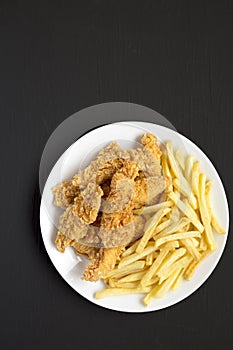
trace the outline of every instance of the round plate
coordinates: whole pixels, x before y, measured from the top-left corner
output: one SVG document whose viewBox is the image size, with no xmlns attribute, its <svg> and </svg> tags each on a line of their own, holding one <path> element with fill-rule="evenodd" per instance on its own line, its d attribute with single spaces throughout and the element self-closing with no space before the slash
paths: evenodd
<svg viewBox="0 0 233 350">
<path fill-rule="evenodd" d="M 229 222 L 229 213 L 227 201 L 224 189 L 218 174 L 210 161 L 204 153 L 192 142 L 185 137 L 170 129 L 155 124 L 142 122 L 122 122 L 106 125 L 98 128 L 86 134 L 79 139 L 71 146 L 66 151 L 59 159 L 53 168 L 47 180 L 43 193 L 41 202 L 40 215 L 41 230 L 44 243 L 49 256 L 57 270 L 66 282 L 77 292 L 90 301 L 100 306 L 114 310 L 128 312 L 147 312 L 161 309 L 175 304 L 189 296 L 203 284 L 213 271 L 217 264 L 223 252 L 227 237 Z M 160 299 L 154 299 L 146 308 L 142 302 L 143 296 L 140 294 L 109 297 L 104 299 L 96 300 L 94 296 L 95 292 L 105 287 L 102 281 L 94 283 L 85 281 L 81 279 L 84 270 L 88 262 L 85 258 L 77 256 L 72 248 L 67 248 L 63 255 L 56 248 L 54 242 L 57 231 L 56 227 L 60 215 L 63 211 L 53 205 L 53 197 L 51 188 L 62 181 L 71 178 L 77 172 L 79 168 L 87 165 L 98 151 L 114 140 L 116 140 L 123 148 L 133 148 L 137 146 L 137 141 L 144 132 L 149 132 L 155 134 L 158 138 L 160 142 L 172 141 L 175 148 L 184 148 L 187 154 L 193 154 L 196 160 L 200 161 L 201 169 L 213 183 L 212 201 L 213 209 L 227 234 L 222 235 L 214 233 L 215 238 L 217 245 L 217 250 L 204 260 L 197 270 L 191 281 L 184 281 L 178 290 L 169 292 L 166 296 Z"/>
</svg>

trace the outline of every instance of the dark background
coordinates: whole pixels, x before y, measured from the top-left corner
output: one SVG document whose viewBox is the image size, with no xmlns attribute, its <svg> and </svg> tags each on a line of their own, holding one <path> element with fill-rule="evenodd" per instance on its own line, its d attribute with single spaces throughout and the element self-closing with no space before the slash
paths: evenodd
<svg viewBox="0 0 233 350">
<path fill-rule="evenodd" d="M 1 152 L 1 250 L 0 340 L 1 349 L 91 349 L 103 347 L 110 349 L 144 348 L 159 349 L 203 349 L 207 347 L 229 349 L 233 340 L 233 293 L 232 270 L 233 257 L 232 238 L 230 234 L 223 257 L 212 275 L 204 285 L 189 298 L 165 310 L 144 314 L 129 314 L 114 312 L 98 307 L 82 298 L 63 281 L 48 258 L 41 237 L 38 216 L 39 203 L 38 170 L 41 154 L 47 140 L 54 129 L 67 117 L 82 108 L 102 102 L 121 101 L 138 103 L 156 110 L 169 119 L 178 130 L 199 145 L 211 159 L 219 172 L 224 183 L 230 205 L 232 201 L 232 163 L 233 155 L 231 122 L 233 114 L 233 1 L 157 1 L 93 1 L 20 1 L 0 0 L 0 82 Z"/>
</svg>

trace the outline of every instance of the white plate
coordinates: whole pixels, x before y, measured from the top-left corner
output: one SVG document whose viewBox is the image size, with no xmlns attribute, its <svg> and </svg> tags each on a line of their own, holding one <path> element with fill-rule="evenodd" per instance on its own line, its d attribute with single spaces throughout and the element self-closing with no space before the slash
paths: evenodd
<svg viewBox="0 0 233 350">
<path fill-rule="evenodd" d="M 57 270 L 66 282 L 77 292 L 90 301 L 100 306 L 114 310 L 129 312 L 145 312 L 157 310 L 170 306 L 182 300 L 190 295 L 202 285 L 214 270 L 223 252 L 227 237 L 229 222 L 229 213 L 227 201 L 224 189 L 221 181 L 213 165 L 203 152 L 192 142 L 183 136 L 176 132 L 167 128 L 152 123 L 136 122 L 122 122 L 104 126 L 87 133 L 70 146 L 59 159 L 53 168 L 48 178 L 43 192 L 40 211 L 40 215 L 41 231 L 45 246 L 49 256 Z M 63 180 L 71 178 L 77 171 L 79 167 L 87 165 L 96 153 L 102 148 L 112 141 L 117 140 L 122 147 L 127 148 L 135 147 L 137 141 L 144 132 L 150 132 L 156 134 L 161 143 L 171 139 L 175 148 L 181 147 L 186 149 L 187 154 L 193 154 L 197 160 L 201 162 L 201 171 L 205 172 L 208 178 L 213 180 L 213 191 L 212 196 L 213 208 L 220 222 L 226 231 L 225 235 L 214 234 L 218 246 L 217 250 L 206 259 L 197 270 L 192 280 L 188 282 L 184 281 L 179 289 L 174 292 L 169 292 L 163 299 L 154 299 L 147 308 L 142 303 L 142 295 L 131 295 L 110 297 L 98 300 L 94 298 L 95 292 L 103 288 L 105 284 L 101 281 L 95 283 L 84 281 L 81 278 L 87 262 L 86 258 L 77 257 L 72 248 L 68 248 L 63 255 L 57 251 L 54 242 L 56 235 L 56 226 L 61 210 L 52 204 L 53 198 L 51 190 L 52 187 Z"/>
</svg>

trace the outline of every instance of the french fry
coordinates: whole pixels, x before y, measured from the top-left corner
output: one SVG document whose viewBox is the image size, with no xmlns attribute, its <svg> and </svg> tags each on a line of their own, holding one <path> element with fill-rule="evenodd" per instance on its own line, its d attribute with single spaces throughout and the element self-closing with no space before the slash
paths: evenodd
<svg viewBox="0 0 233 350">
<path fill-rule="evenodd" d="M 171 201 L 164 201 L 166 202 L 159 203 L 151 206 L 145 207 L 143 209 L 141 213 L 141 215 L 150 214 L 156 213 L 157 211 L 161 209 L 170 207 L 172 203 Z"/>
<path fill-rule="evenodd" d="M 188 232 L 181 232 L 175 233 L 164 237 L 158 238 L 160 239 L 155 240 L 155 248 L 157 248 L 163 244 L 171 241 L 178 240 L 186 238 L 195 237 L 201 237 L 201 235 L 199 231 L 190 231 Z"/>
<path fill-rule="evenodd" d="M 132 273 L 126 276 L 121 278 L 118 280 L 120 283 L 131 282 L 140 281 L 144 275 L 146 271 L 139 271 L 141 272 Z"/>
<path fill-rule="evenodd" d="M 164 236 L 168 234 L 174 233 L 180 231 L 185 227 L 187 226 L 187 225 L 190 221 L 191 220 L 183 216 L 178 222 L 174 222 L 166 228 L 163 230 L 158 233 L 160 234 L 156 234 L 157 232 L 157 230 L 155 231 L 154 238 L 159 238 Z"/>
<path fill-rule="evenodd" d="M 121 283 L 118 281 L 117 281 L 113 284 L 115 285 L 110 285 L 111 287 L 116 288 L 128 288 L 132 289 L 131 288 L 135 289 L 139 287 L 139 282 L 129 282 Z"/>
<path fill-rule="evenodd" d="M 166 258 L 163 262 L 163 264 L 161 264 L 156 273 L 158 276 L 165 271 L 180 258 L 186 253 L 186 249 L 181 247 L 170 253 L 170 255 L 166 257 Z"/>
<path fill-rule="evenodd" d="M 188 205 L 188 203 L 186 204 L 175 196 L 174 193 L 170 193 L 169 195 L 168 193 L 169 198 L 173 200 L 175 204 L 190 220 L 197 229 L 202 233 L 204 229 L 203 225 L 201 223 L 198 219 L 196 214 L 192 208 Z"/>
<path fill-rule="evenodd" d="M 206 200 L 206 204 L 208 209 L 209 216 L 211 221 L 211 224 L 215 231 L 220 234 L 224 234 L 225 232 L 225 231 L 221 226 L 218 221 L 213 212 L 211 204 L 210 195 L 212 187 L 212 181 L 208 181 L 206 184 L 205 191 Z"/>
<path fill-rule="evenodd" d="M 178 149 L 175 154 L 175 158 L 178 163 L 180 167 L 184 172 L 185 169 L 185 161 L 183 153 L 183 149 Z"/>
<path fill-rule="evenodd" d="M 191 187 L 194 194 L 198 197 L 199 193 L 198 186 L 199 181 L 200 165 L 199 161 L 195 161 L 197 162 L 194 162 L 192 169 L 191 176 Z"/>
<path fill-rule="evenodd" d="M 136 242 L 135 242 L 128 248 L 122 253 L 121 257 L 124 257 L 129 255 L 135 252 L 136 249 L 139 243 L 137 240 Z"/>
<path fill-rule="evenodd" d="M 193 164 L 193 159 L 194 159 L 193 155 L 190 155 L 186 158 L 185 163 L 185 167 L 184 174 L 186 179 L 190 184 L 191 182 L 191 176 Z"/>
<path fill-rule="evenodd" d="M 169 192 L 173 190 L 172 183 L 172 178 L 168 163 L 166 155 L 163 152 L 161 160 L 162 168 L 164 176 L 165 176 L 169 179 L 170 185 L 168 186 L 167 191 Z"/>
<path fill-rule="evenodd" d="M 124 276 L 130 274 L 128 273 L 133 273 L 141 271 L 144 267 L 145 265 L 145 261 L 135 261 L 135 262 L 131 264 L 126 267 L 120 268 L 115 268 L 108 273 L 105 277 L 107 279 L 112 277 L 119 278 L 123 277 Z"/>
<path fill-rule="evenodd" d="M 145 274 L 142 279 L 141 282 L 142 285 L 147 285 L 150 280 L 155 274 L 157 270 L 161 264 L 168 254 L 170 250 L 179 246 L 178 242 L 177 241 L 173 241 L 175 242 L 168 243 L 160 252 L 158 256 L 151 266 Z"/>
<path fill-rule="evenodd" d="M 207 245 L 204 235 L 202 235 L 200 242 L 199 250 L 202 251 L 206 251 L 207 249 Z"/>
<path fill-rule="evenodd" d="M 148 266 L 152 265 L 153 261 L 153 253 L 155 252 L 152 252 L 146 256 L 146 266 Z"/>
<path fill-rule="evenodd" d="M 197 209 L 197 201 L 191 189 L 191 188 L 185 178 L 180 176 L 180 177 L 178 180 L 177 178 L 173 180 L 173 184 L 176 189 L 185 196 L 189 198 L 188 199 L 191 205 L 194 210 Z"/>
<path fill-rule="evenodd" d="M 190 239 L 185 238 L 187 239 L 182 239 L 181 242 L 190 254 L 194 259 L 194 260 L 198 261 L 200 259 L 201 255 L 197 248 L 196 247 L 193 243 L 193 242 L 190 237 Z"/>
<path fill-rule="evenodd" d="M 199 177 L 199 204 L 201 217 L 203 224 L 205 228 L 205 234 L 207 243 L 211 251 L 215 250 L 216 248 L 216 244 L 213 235 L 210 223 L 210 219 L 208 209 L 206 203 L 205 193 L 205 189 L 206 175 L 204 174 L 200 174 Z"/>
<path fill-rule="evenodd" d="M 161 298 L 166 294 L 173 284 L 177 278 L 180 271 L 178 268 L 177 270 L 164 281 L 155 292 L 152 297 Z"/>
<path fill-rule="evenodd" d="M 190 239 L 195 247 L 197 248 L 198 247 L 200 243 L 197 238 L 192 237 L 191 239 L 190 237 Z M 190 231 L 187 229 L 186 227 L 186 231 Z"/>
<path fill-rule="evenodd" d="M 118 265 L 118 269 L 124 266 L 131 264 L 136 261 L 139 260 L 149 254 L 153 252 L 154 250 L 154 244 L 151 244 L 140 253 L 134 253 L 129 256 L 127 256 L 121 259 L 120 263 Z"/>
<path fill-rule="evenodd" d="M 107 288 L 96 292 L 95 294 L 95 298 L 97 299 L 101 299 L 107 297 L 123 295 L 128 294 L 133 294 L 142 293 L 142 294 L 150 292 L 151 288 L 149 287 L 139 287 L 135 288 Z"/>
<path fill-rule="evenodd" d="M 167 219 L 167 220 L 158 225 L 155 229 L 154 232 L 153 236 L 159 233 L 165 229 L 171 224 L 171 220 L 169 219 Z"/>
<path fill-rule="evenodd" d="M 184 268 L 186 269 L 192 260 L 193 260 L 191 256 L 186 254 L 185 256 L 184 256 L 180 259 L 175 262 L 171 267 L 164 270 L 160 272 L 158 272 L 158 276 L 160 279 L 159 284 L 160 284 L 165 280 L 171 275 L 175 273 L 175 271 L 179 270 L 180 268 Z"/>
<path fill-rule="evenodd" d="M 201 255 L 201 258 L 197 261 L 195 261 L 191 262 L 191 263 L 185 272 L 185 276 L 186 280 L 191 280 L 192 276 L 193 278 L 194 272 L 195 272 L 197 268 L 206 257 L 210 255 L 211 251 L 209 250 L 204 251 Z"/>
<path fill-rule="evenodd" d="M 162 218 L 163 217 L 172 210 L 169 208 L 163 208 L 156 212 L 146 223 L 144 227 L 145 232 L 155 228 Z"/>
<path fill-rule="evenodd" d="M 165 208 L 158 211 L 152 218 L 148 225 L 145 225 L 145 232 L 141 239 L 140 240 L 139 244 L 136 249 L 137 254 L 142 253 L 142 252 L 150 238 L 152 237 L 153 233 L 154 230 L 163 216 L 167 214 L 170 209 L 169 208 Z"/>
<path fill-rule="evenodd" d="M 175 177 L 179 178 L 179 168 L 174 156 L 173 151 L 173 147 L 171 141 L 169 141 L 166 143 L 166 147 L 168 158 L 169 163 L 172 171 L 175 176 Z"/>
<path fill-rule="evenodd" d="M 180 286 L 184 278 L 184 268 L 180 268 L 179 271 L 178 275 L 171 287 L 171 288 L 173 291 L 177 290 Z"/>
</svg>

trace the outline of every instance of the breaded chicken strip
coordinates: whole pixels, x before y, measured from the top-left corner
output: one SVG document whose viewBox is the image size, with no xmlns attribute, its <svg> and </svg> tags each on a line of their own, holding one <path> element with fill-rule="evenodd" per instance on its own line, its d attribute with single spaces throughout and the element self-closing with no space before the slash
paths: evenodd
<svg viewBox="0 0 233 350">
<path fill-rule="evenodd" d="M 89 183 L 85 189 L 79 193 L 79 194 L 74 200 L 73 210 L 76 215 L 83 221 L 88 224 L 89 224 L 93 223 L 96 219 L 100 208 L 101 202 L 101 198 L 103 194 L 103 192 L 100 186 L 95 184 L 96 183 Z"/>
<path fill-rule="evenodd" d="M 113 142 L 99 152 L 96 158 L 84 169 L 79 172 L 77 176 L 76 174 L 73 179 L 73 185 L 79 186 L 80 189 L 84 189 L 90 182 L 97 184 L 105 182 L 104 172 L 108 172 L 106 180 L 110 177 L 113 171 L 115 171 L 118 164 L 118 154 L 121 150 L 121 149 L 117 142 Z M 109 167 L 105 164 L 109 163 Z M 106 171 L 106 166 L 108 167 Z M 102 173 L 100 172 L 102 168 Z M 98 183 L 97 181 L 98 178 Z"/>
<path fill-rule="evenodd" d="M 157 137 L 155 135 L 147 133 L 148 134 L 144 134 L 141 139 L 141 142 L 143 146 L 144 147 L 149 150 L 150 150 L 153 155 L 160 164 L 160 158 L 162 154 L 161 150 L 159 149 Z"/>
<path fill-rule="evenodd" d="M 76 209 L 74 205 L 70 205 L 66 210 L 60 218 L 59 231 L 63 233 L 66 237 L 72 240 L 76 240 L 77 241 L 85 236 L 88 230 L 88 224 L 87 224 L 83 221 L 76 215 L 75 210 Z"/>
<path fill-rule="evenodd" d="M 140 178 L 136 179 L 135 183 L 134 194 L 134 208 L 139 209 L 137 208 L 141 208 L 144 204 L 149 205 L 155 204 L 157 200 L 159 195 L 165 190 L 166 186 L 166 181 L 164 177 L 162 176 L 156 175 L 158 176 Z"/>
<path fill-rule="evenodd" d="M 99 249 L 94 247 L 86 246 L 88 245 L 81 244 L 75 241 L 70 239 L 59 231 L 58 230 L 57 236 L 55 242 L 56 246 L 59 251 L 63 253 L 67 247 L 71 246 L 74 247 L 75 250 L 78 255 L 82 255 L 91 260 L 97 257 L 97 253 L 99 252 Z"/>
<path fill-rule="evenodd" d="M 107 249 L 101 248 L 97 254 L 97 257 L 92 260 L 84 272 L 83 279 L 89 281 L 96 281 L 104 277 L 107 273 L 113 269 L 120 254 L 124 251 L 124 247 L 118 247 L 116 248 L 111 248 Z"/>
<path fill-rule="evenodd" d="M 66 208 L 67 207 L 74 202 L 74 198 L 77 197 L 80 191 L 79 192 L 79 187 L 75 185 L 73 185 L 72 180 L 67 180 L 69 181 L 64 181 L 52 189 L 54 196 L 54 204 L 62 208 Z"/>
<path fill-rule="evenodd" d="M 133 197 L 134 189 L 134 180 L 138 175 L 139 169 L 135 163 L 124 159 L 124 166 L 121 168 L 113 175 L 110 187 L 110 192 L 106 200 L 102 202 L 101 209 L 103 213 L 101 219 L 101 226 L 105 228 L 115 228 L 129 224 L 133 218 L 133 214 L 132 210 L 134 206 L 132 201 Z"/>
</svg>

